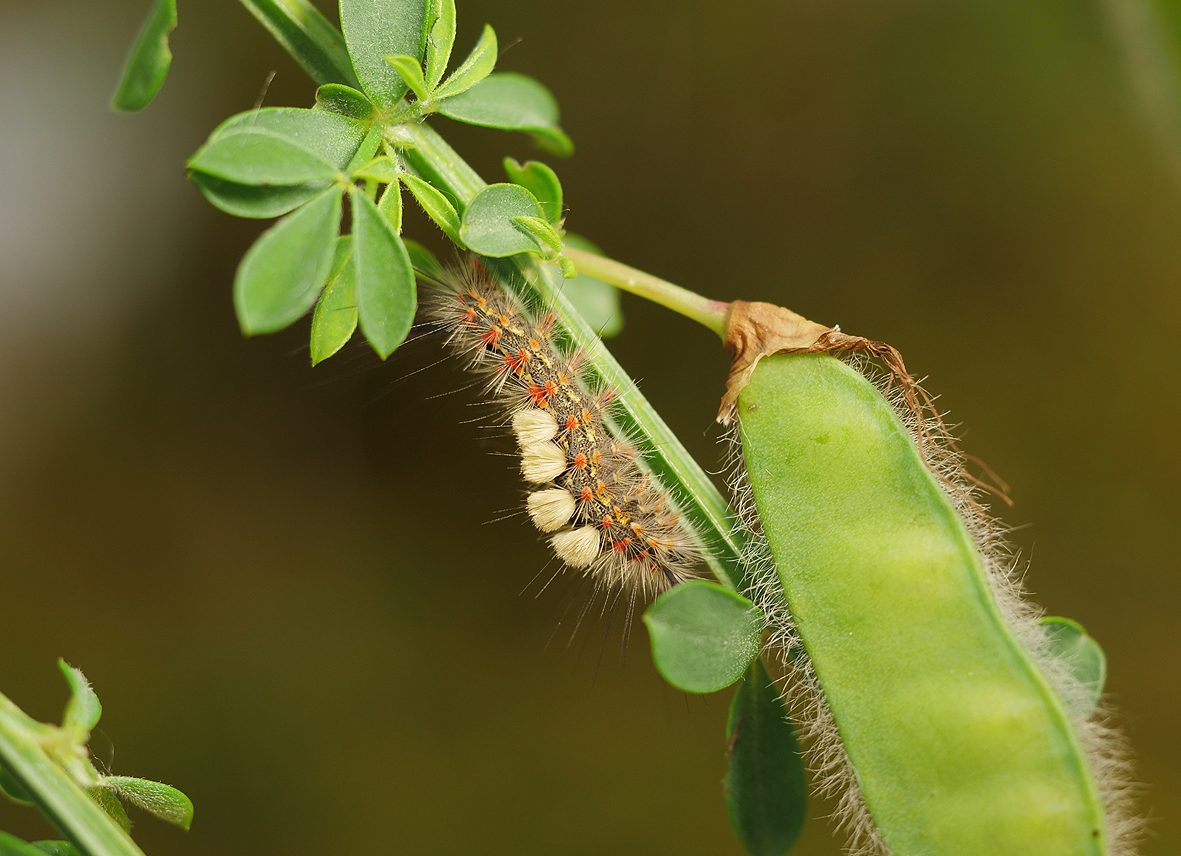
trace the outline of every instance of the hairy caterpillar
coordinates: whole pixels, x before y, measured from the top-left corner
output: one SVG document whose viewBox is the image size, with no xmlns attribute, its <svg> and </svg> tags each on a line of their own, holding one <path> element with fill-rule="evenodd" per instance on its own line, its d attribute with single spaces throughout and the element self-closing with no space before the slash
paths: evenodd
<svg viewBox="0 0 1181 856">
<path fill-rule="evenodd" d="M 487 392 L 510 424 L 520 451 L 520 473 L 531 488 L 525 508 L 533 524 L 548 537 L 555 554 L 567 566 L 591 578 L 597 587 L 649 599 L 689 576 L 697 551 L 666 491 L 644 470 L 634 446 L 613 434 L 609 416 L 614 390 L 587 391 L 578 354 L 564 352 L 552 316 L 536 313 L 502 286 L 480 261 L 475 259 L 442 271 L 426 307 L 430 322 L 444 332 L 446 347 L 467 359 L 467 369 L 484 381 Z"/>
</svg>

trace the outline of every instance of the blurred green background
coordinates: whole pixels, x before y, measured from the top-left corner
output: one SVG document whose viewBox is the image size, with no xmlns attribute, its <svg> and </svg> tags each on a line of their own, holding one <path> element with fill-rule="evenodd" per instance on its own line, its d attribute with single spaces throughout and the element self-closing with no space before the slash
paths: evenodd
<svg viewBox="0 0 1181 856">
<path fill-rule="evenodd" d="M 189 835 L 141 818 L 137 836 L 149 854 L 738 854 L 721 798 L 725 697 L 685 698 L 660 683 L 639 627 L 624 650 L 620 615 L 588 621 L 569 642 L 583 591 L 571 583 L 522 594 L 548 553 L 520 521 L 488 523 L 520 500 L 511 465 L 472 425 L 463 385 L 454 365 L 435 366 L 434 345 L 410 347 L 384 366 L 359 345 L 314 371 L 307 365 L 306 328 L 247 342 L 237 333 L 229 293 L 235 264 L 261 226 L 218 214 L 184 181 L 183 162 L 221 118 L 262 102 L 309 104 L 313 87 L 235 2 L 182 3 L 172 79 L 146 114 L 116 117 L 105 106 L 146 2 L 7 2 L 0 16 L 0 618 L 0 689 L 39 718 L 55 718 L 66 693 L 52 663 L 61 654 L 86 670 L 107 708 L 94 748 L 113 770 L 178 783 L 198 804 Z M 1110 687 L 1137 752 L 1151 855 L 1176 853 L 1181 836 L 1181 697 L 1177 677 L 1178 364 L 1181 189 L 1160 111 L 1150 116 L 1153 57 L 1121 47 L 1108 5 L 1072 0 L 874 0 L 785 2 L 460 0 L 460 51 L 489 20 L 501 36 L 503 66 L 536 74 L 558 94 L 578 154 L 561 165 L 572 227 L 619 258 L 716 297 L 767 299 L 898 346 L 963 428 L 967 446 L 1013 482 L 1012 538 L 1033 564 L 1027 582 L 1041 604 L 1085 623 L 1110 656 Z M 722 454 L 712 420 L 726 360 L 709 332 L 629 298 L 626 331 L 612 347 L 700 461 L 714 469 Z M 453 125 L 435 124 L 489 177 L 503 155 L 530 156 L 525 139 Z M 801 854 L 837 854 L 823 803 L 814 803 Z M 0 804 L 0 828 L 35 836 L 45 831 L 32 812 Z M 435 239 L 420 216 L 408 234 Z"/>
</svg>

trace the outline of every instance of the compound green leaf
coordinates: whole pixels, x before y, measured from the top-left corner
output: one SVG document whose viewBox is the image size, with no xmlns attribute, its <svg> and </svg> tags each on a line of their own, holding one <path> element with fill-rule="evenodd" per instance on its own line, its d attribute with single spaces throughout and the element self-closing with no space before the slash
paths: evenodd
<svg viewBox="0 0 1181 856">
<path fill-rule="evenodd" d="M 477 44 L 465 60 L 433 94 L 434 98 L 439 101 L 456 96 L 470 89 L 488 77 L 495 67 L 498 56 L 498 44 L 496 35 L 491 26 L 485 25 Z"/>
<path fill-rule="evenodd" d="M 346 85 L 333 83 L 320 86 L 316 93 L 316 109 L 329 111 L 357 121 L 369 121 L 373 115 L 373 105 L 364 94 L 358 90 Z"/>
<path fill-rule="evenodd" d="M 806 785 L 801 752 L 794 732 L 780 699 L 780 694 L 760 661 L 756 658 L 734 696 L 727 725 L 728 767 L 724 782 L 727 803 L 732 825 L 748 852 L 754 856 L 782 856 L 790 850 L 800 835 L 806 815 Z"/>
<path fill-rule="evenodd" d="M 532 78 L 518 73 L 501 72 L 492 74 L 468 90 L 441 103 L 437 112 L 456 121 L 484 127 L 519 131 L 529 134 L 541 147 L 565 157 L 573 152 L 573 143 L 560 127 L 557 102 L 547 88 Z"/>
<path fill-rule="evenodd" d="M 339 83 L 354 87 L 359 86 L 341 34 L 318 10 L 309 0 L 241 0 L 241 2 L 317 83 Z"/>
<path fill-rule="evenodd" d="M 471 200 L 463 215 L 460 236 L 467 247 L 482 255 L 499 258 L 525 252 L 538 253 L 538 245 L 529 235 L 518 227 L 514 219 L 520 217 L 545 218 L 541 206 L 529 191 L 518 185 L 505 183 L 488 185 Z"/>
<path fill-rule="evenodd" d="M 561 184 L 555 172 L 549 166 L 537 161 L 528 161 L 524 165 L 509 156 L 502 161 L 506 174 L 511 182 L 523 186 L 535 196 L 541 205 L 549 222 L 556 224 L 561 221 L 563 210 L 563 193 Z"/>
<path fill-rule="evenodd" d="M 605 339 L 618 335 L 623 330 L 624 320 L 620 303 L 619 289 L 582 273 L 564 284 L 563 291 L 590 325 Z M 602 250 L 586 238 L 568 232 L 565 236 L 565 245 L 603 256 Z"/>
<path fill-rule="evenodd" d="M 650 634 L 653 659 L 657 669 L 670 684 L 686 692 L 699 693 L 715 692 L 730 685 L 742 677 L 759 651 L 762 627 L 761 617 L 756 607 L 746 598 L 716 583 L 702 580 L 694 580 L 673 587 L 654 602 L 643 615 Z"/>
<path fill-rule="evenodd" d="M 342 236 L 338 239 L 331 273 L 318 302 L 312 319 L 310 339 L 310 350 L 312 366 L 317 365 L 337 353 L 350 339 L 357 325 L 356 283 L 352 252 L 352 236 Z"/>
<path fill-rule="evenodd" d="M 331 180 L 337 173 L 337 168 L 320 155 L 281 136 L 270 132 L 245 130 L 217 137 L 200 149 L 188 162 L 189 169 L 236 184 L 256 186 L 292 185 Z"/>
<path fill-rule="evenodd" d="M 432 185 L 413 174 L 405 173 L 400 177 L 420 205 L 434 223 L 458 245 L 464 246 L 460 235 L 461 222 L 459 215 L 451 201 L 440 191 Z"/>
<path fill-rule="evenodd" d="M 416 284 L 411 262 L 403 243 L 386 218 L 363 192 L 352 192 L 353 254 L 356 282 L 356 298 L 359 325 L 366 338 L 381 358 L 385 359 L 404 341 L 412 325 L 416 306 Z"/>
<path fill-rule="evenodd" d="M 1085 698 L 1066 700 L 1080 708 L 1074 712 L 1082 715 L 1089 715 L 1099 702 L 1105 686 L 1107 669 L 1105 653 L 1095 639 L 1089 635 L 1081 624 L 1068 618 L 1048 616 L 1039 621 L 1045 629 L 1052 653 L 1064 664 L 1070 673 L 1086 690 Z"/>
<path fill-rule="evenodd" d="M 298 210 L 279 221 L 262 235 L 245 255 L 237 270 L 234 286 L 234 303 L 241 328 L 246 335 L 275 332 L 289 325 L 311 309 L 330 270 L 341 216 L 340 192 L 331 188 Z"/>
<path fill-rule="evenodd" d="M 107 776 L 104 780 L 105 784 L 121 798 L 163 820 L 186 830 L 190 828 L 194 812 L 194 808 L 190 799 L 180 790 L 165 784 L 140 778 L 123 776 Z"/>
<path fill-rule="evenodd" d="M 87 736 L 95 727 L 101 718 L 102 706 L 95 692 L 81 671 L 70 665 L 63 659 L 59 659 L 58 666 L 70 689 L 70 697 L 66 706 L 63 718 L 63 727 L 81 732 Z"/>
<path fill-rule="evenodd" d="M 424 55 L 427 0 L 340 0 L 339 6 L 342 29 L 354 71 L 362 89 L 378 107 L 393 107 L 408 89 L 403 79 L 385 60 L 386 56 L 404 54 L 418 59 Z"/>
<path fill-rule="evenodd" d="M 175 0 L 155 0 L 139 31 L 126 60 L 121 79 L 111 105 L 116 109 L 129 112 L 141 110 L 151 102 L 165 82 L 172 60 L 172 55 L 169 45 L 169 35 L 177 25 L 177 12 Z"/>
<path fill-rule="evenodd" d="M 456 13 L 455 0 L 431 0 L 428 34 L 425 51 L 426 80 L 428 90 L 434 90 L 442 78 L 450 58 L 456 35 Z"/>
</svg>

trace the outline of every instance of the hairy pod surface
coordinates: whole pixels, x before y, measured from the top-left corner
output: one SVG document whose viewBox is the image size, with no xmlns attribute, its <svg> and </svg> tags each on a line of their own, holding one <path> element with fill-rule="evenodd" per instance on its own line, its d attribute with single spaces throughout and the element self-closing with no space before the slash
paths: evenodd
<svg viewBox="0 0 1181 856">
<path fill-rule="evenodd" d="M 862 800 L 884 848 L 897 855 L 1077 856 L 1108 853 L 1101 800 L 1080 741 L 1062 699 L 1009 627 L 990 585 L 984 561 L 953 502 L 921 458 L 904 424 L 873 384 L 838 359 L 818 355 L 778 355 L 762 359 L 737 401 L 742 453 L 754 501 L 794 627 L 853 770 Z"/>
</svg>

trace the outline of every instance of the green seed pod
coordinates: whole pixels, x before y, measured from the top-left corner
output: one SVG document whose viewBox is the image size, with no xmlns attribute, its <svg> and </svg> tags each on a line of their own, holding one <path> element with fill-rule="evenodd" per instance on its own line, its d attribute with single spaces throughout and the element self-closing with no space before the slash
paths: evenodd
<svg viewBox="0 0 1181 856">
<path fill-rule="evenodd" d="M 870 852 L 967 856 L 1070 856 L 1131 853 L 1129 822 L 1114 814 L 1121 799 L 1111 783 L 1113 763 L 1099 726 L 1071 720 L 1070 695 L 1077 692 L 1066 669 L 1057 669 L 1033 610 L 1023 605 L 967 491 L 959 497 L 916 448 L 915 436 L 876 387 L 851 367 L 829 355 L 780 354 L 749 362 L 735 407 L 750 504 L 760 523 L 768 559 L 753 571 L 761 604 L 788 647 L 802 645 L 800 683 L 810 691 L 817 709 L 812 761 L 846 790 L 844 823 L 853 831 L 854 847 Z"/>
</svg>

